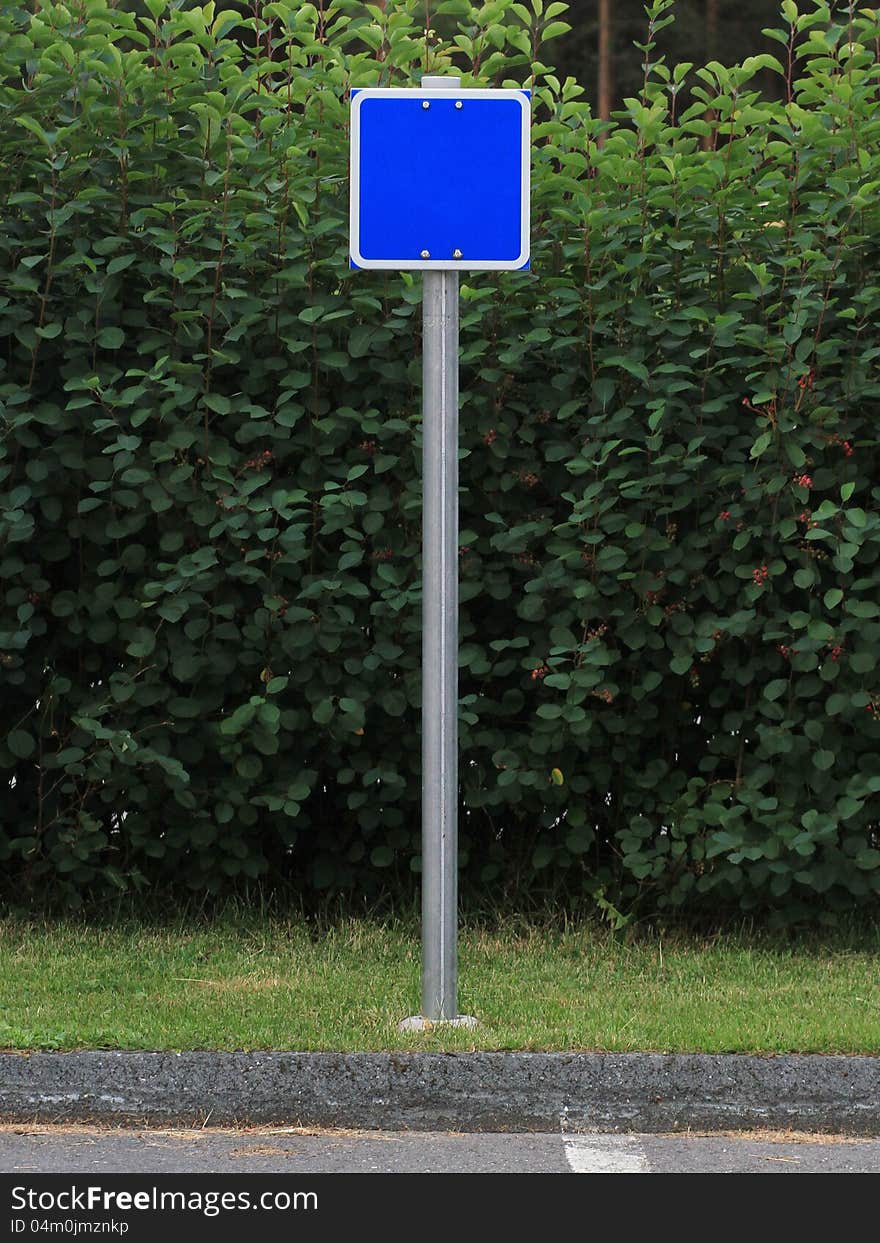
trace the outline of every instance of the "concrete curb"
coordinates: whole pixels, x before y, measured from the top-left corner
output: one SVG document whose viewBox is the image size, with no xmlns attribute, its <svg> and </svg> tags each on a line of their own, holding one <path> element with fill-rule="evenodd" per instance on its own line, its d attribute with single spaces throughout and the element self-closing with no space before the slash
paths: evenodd
<svg viewBox="0 0 880 1243">
<path fill-rule="evenodd" d="M 880 1135 L 880 1058 L 864 1056 L 790 1056 L 563 1053 L 350 1053 L 74 1052 L 66 1053 L 0 1054 L 0 1117 L 17 1121 L 89 1121 L 195 1125 L 276 1124 L 330 1128 L 483 1131 L 583 1130 L 644 1132 L 768 1128 Z"/>
</svg>

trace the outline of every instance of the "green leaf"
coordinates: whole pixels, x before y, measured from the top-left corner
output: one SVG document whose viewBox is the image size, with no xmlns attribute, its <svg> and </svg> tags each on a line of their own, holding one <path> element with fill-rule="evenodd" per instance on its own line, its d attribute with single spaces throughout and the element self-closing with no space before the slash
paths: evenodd
<svg viewBox="0 0 880 1243">
<path fill-rule="evenodd" d="M 106 268 L 107 275 L 114 275 L 127 268 L 136 261 L 137 255 L 129 254 L 112 258 Z"/>
<path fill-rule="evenodd" d="M 396 690 L 391 690 L 383 693 L 380 700 L 382 708 L 392 717 L 400 717 L 406 712 L 407 704 L 406 696 L 403 692 Z"/>
<path fill-rule="evenodd" d="M 763 455 L 772 443 L 773 437 L 771 432 L 765 432 L 758 437 L 752 446 L 750 453 L 751 458 L 757 458 Z"/>
<path fill-rule="evenodd" d="M 85 751 L 80 747 L 67 747 L 58 752 L 55 757 L 56 763 L 60 766 L 64 766 L 68 764 L 77 764 L 85 757 Z"/>
<path fill-rule="evenodd" d="M 546 844 L 542 844 L 537 847 L 533 853 L 532 860 L 532 868 L 537 871 L 542 869 L 549 865 L 556 853 L 554 848 Z"/>
<path fill-rule="evenodd" d="M 857 867 L 863 870 L 873 870 L 880 867 L 880 850 L 865 848 L 856 855 L 855 862 Z"/>
<path fill-rule="evenodd" d="M 545 42 L 564 34 L 568 33 L 572 28 L 568 23 L 560 21 L 554 21 L 548 23 L 541 32 L 541 41 Z"/>
<path fill-rule="evenodd" d="M 258 757 L 251 755 L 244 755 L 236 762 L 235 769 L 238 775 L 248 780 L 256 780 L 260 775 L 262 771 L 262 763 Z"/>
<path fill-rule="evenodd" d="M 99 332 L 97 338 L 97 342 L 100 347 L 113 350 L 120 348 L 125 341 L 125 335 L 121 328 L 117 327 L 106 327 Z"/>
<path fill-rule="evenodd" d="M 38 138 L 41 142 L 47 146 L 52 145 L 48 134 L 35 118 L 27 114 L 23 114 L 12 118 L 16 123 L 26 129 Z"/>
<path fill-rule="evenodd" d="M 6 740 L 8 748 L 14 756 L 20 759 L 27 759 L 34 754 L 36 747 L 35 741 L 31 735 L 23 730 L 17 729 L 9 733 Z"/>
</svg>

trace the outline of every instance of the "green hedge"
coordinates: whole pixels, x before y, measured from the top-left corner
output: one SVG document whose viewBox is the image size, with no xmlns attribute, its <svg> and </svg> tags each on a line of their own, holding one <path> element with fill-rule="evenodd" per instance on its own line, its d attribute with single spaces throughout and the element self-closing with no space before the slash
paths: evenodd
<svg viewBox="0 0 880 1243">
<path fill-rule="evenodd" d="M 788 918 L 875 902 L 880 886 L 880 629 L 878 16 L 870 10 L 784 0 L 775 50 L 736 67 L 669 67 L 653 59 L 653 35 L 671 16 L 668 0 L 651 6 L 644 90 L 609 127 L 592 119 L 581 88 L 540 61 L 543 43 L 565 30 L 562 3 L 441 3 L 432 34 L 416 2 L 257 5 L 257 17 L 151 0 L 139 18 L 97 0 L 34 7 L 0 7 L 0 649 L 5 728 L 0 739 L 0 849 L 7 892 L 79 902 L 119 888 L 221 889 L 251 878 L 369 894 L 386 884 L 411 888 L 419 851 L 420 481 L 419 283 L 412 275 L 352 273 L 347 268 L 347 93 L 350 85 L 404 84 L 453 66 L 466 82 L 534 88 L 533 265 L 530 274 L 476 274 L 462 285 L 461 806 L 464 883 L 492 895 L 512 880 L 631 909 L 778 908 Z M 783 75 L 786 101 L 767 104 L 752 82 L 766 68 Z M 699 102 L 681 114 L 675 95 L 687 76 Z"/>
</svg>

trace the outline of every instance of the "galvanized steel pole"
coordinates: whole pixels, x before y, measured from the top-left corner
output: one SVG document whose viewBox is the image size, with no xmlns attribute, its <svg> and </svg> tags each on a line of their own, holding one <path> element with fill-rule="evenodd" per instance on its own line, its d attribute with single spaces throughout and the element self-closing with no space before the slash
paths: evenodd
<svg viewBox="0 0 880 1243">
<path fill-rule="evenodd" d="M 454 271 L 425 271 L 423 281 L 423 383 L 422 746 L 422 1016 L 433 1021 L 457 1018 L 457 868 L 458 728 L 458 273 Z"/>
<path fill-rule="evenodd" d="M 458 823 L 458 537 L 459 273 L 455 270 L 425 270 L 423 278 L 423 431 L 422 689 L 422 1012 L 418 1018 L 406 1021 L 404 1027 L 417 1027 L 436 1021 L 473 1027 L 475 1019 L 458 1014 Z M 425 77 L 421 81 L 422 89 L 460 89 L 460 77 Z M 461 257 L 457 250 L 449 259 Z"/>
</svg>

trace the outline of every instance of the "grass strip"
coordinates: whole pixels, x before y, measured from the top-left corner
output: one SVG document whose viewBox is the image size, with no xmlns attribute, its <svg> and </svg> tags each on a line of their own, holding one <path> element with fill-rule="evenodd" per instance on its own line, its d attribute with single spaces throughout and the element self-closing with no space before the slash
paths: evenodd
<svg viewBox="0 0 880 1243">
<path fill-rule="evenodd" d="M 795 938 L 735 935 L 702 937 L 683 933 L 622 937 L 592 925 L 564 929 L 466 926 L 460 935 L 460 1009 L 480 1018 L 480 1029 L 400 1034 L 396 1023 L 419 1008 L 419 932 L 413 921 L 345 919 L 324 927 L 286 918 L 194 920 L 159 925 L 136 921 L 104 926 L 11 917 L 0 922 L 0 1047 L 8 1049 L 275 1050 L 541 1050 L 880 1053 L 880 933 L 874 931 Z"/>
</svg>

